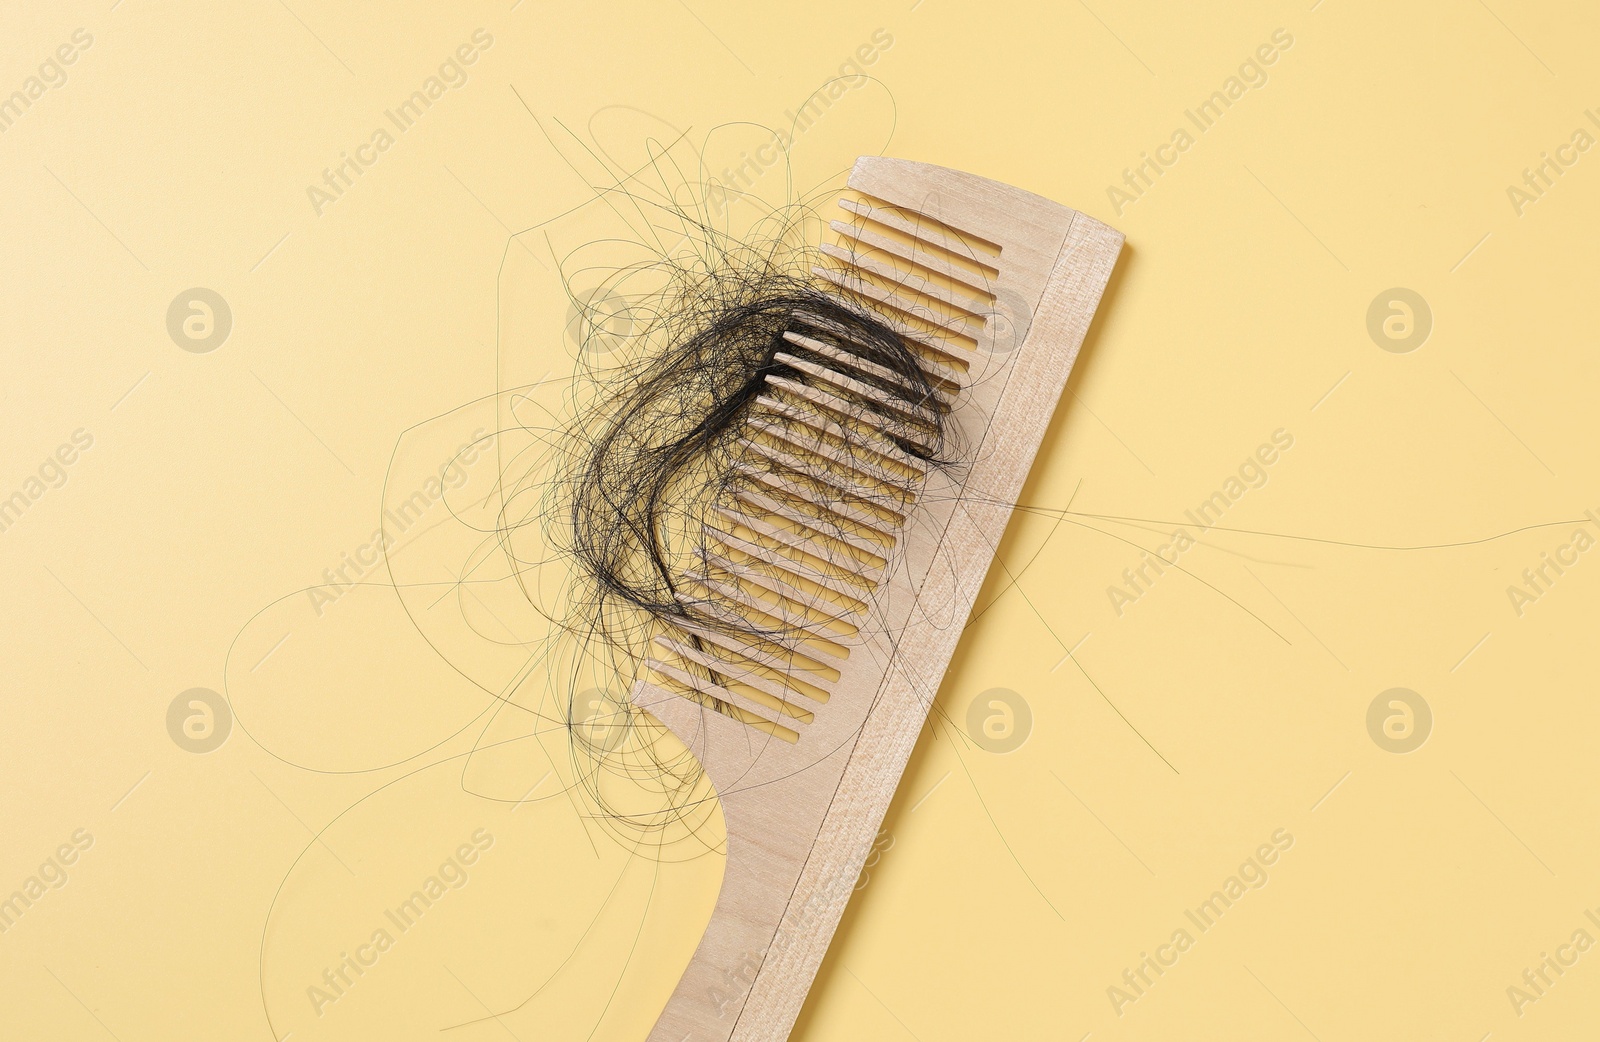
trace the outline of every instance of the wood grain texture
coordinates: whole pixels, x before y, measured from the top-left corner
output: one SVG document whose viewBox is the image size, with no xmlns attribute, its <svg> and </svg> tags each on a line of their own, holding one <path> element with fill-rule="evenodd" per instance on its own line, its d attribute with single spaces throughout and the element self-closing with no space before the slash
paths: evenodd
<svg viewBox="0 0 1600 1042">
<path fill-rule="evenodd" d="M 632 701 L 664 722 L 696 755 L 717 791 L 726 822 L 728 851 L 723 884 L 706 933 L 650 1036 L 651 1042 L 761 1042 L 787 1039 L 877 834 L 990 565 L 1122 245 L 1121 234 L 1082 214 L 1018 189 L 957 171 L 899 160 L 863 157 L 848 182 L 864 198 L 847 201 L 833 282 L 924 343 L 939 375 L 956 382 L 949 421 L 963 456 L 954 467 L 932 468 L 920 479 L 883 581 L 871 591 L 855 637 L 841 640 L 845 654 L 824 704 L 786 695 L 813 715 L 809 722 L 763 711 L 796 739 L 760 730 L 644 678 L 635 685 Z M 747 697 L 737 698 L 739 708 L 761 708 Z"/>
</svg>

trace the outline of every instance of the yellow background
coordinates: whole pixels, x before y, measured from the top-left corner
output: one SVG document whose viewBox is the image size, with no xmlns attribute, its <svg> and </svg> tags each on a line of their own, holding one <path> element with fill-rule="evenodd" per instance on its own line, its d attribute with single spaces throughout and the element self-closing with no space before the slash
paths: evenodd
<svg viewBox="0 0 1600 1042">
<path fill-rule="evenodd" d="M 480 424 L 467 406 L 507 383 L 571 371 L 561 282 L 530 250 L 511 264 L 507 237 L 588 200 L 578 139 L 642 156 L 642 137 L 743 122 L 776 127 L 880 28 L 892 37 L 856 88 L 796 144 L 796 164 L 876 151 L 966 169 L 1070 204 L 1125 231 L 1129 242 L 1027 492 L 1027 503 L 1073 514 L 1018 516 L 980 620 L 970 628 L 887 823 L 882 855 L 846 917 L 795 1034 L 804 1039 L 1573 1039 L 1600 1017 L 1600 953 L 1586 954 L 1520 1015 L 1506 991 L 1600 907 L 1592 640 L 1600 565 L 1586 555 L 1519 616 L 1506 591 L 1600 509 L 1592 414 L 1600 153 L 1587 153 L 1519 216 L 1506 191 L 1600 107 L 1600 14 L 1576 2 L 1008 3 L 615 4 L 74 1 L 4 5 L 0 92 L 14 91 L 81 26 L 94 42 L 0 137 L 1 496 L 10 496 L 80 427 L 95 443 L 0 539 L 5 754 L 0 766 L 0 897 L 20 886 L 79 828 L 95 842 L 0 939 L 0 1036 L 22 1039 L 642 1039 L 694 944 L 717 886 L 716 861 L 633 867 L 562 798 L 493 803 L 470 791 L 522 792 L 546 769 L 509 754 L 474 780 L 460 768 L 475 731 L 434 746 L 484 706 L 363 591 L 329 608 L 338 625 L 281 646 L 258 623 L 371 538 L 390 477 L 408 490 Z M 479 827 L 495 842 L 436 908 L 319 1018 L 304 990 Z M 1119 616 L 1106 590 L 1281 427 L 1295 442 L 1222 523 L 1259 534 L 1215 532 Z M 306 191 L 481 26 L 494 37 L 469 74 L 319 217 Z M 1281 27 L 1294 43 L 1149 191 L 1118 215 L 1106 192 Z M 1294 846 L 1137 1001 L 1116 1010 L 1108 991 L 1280 828 Z M 165 713 L 180 691 L 229 687 L 241 720 L 221 749 L 195 755 L 169 737 Z M 960 734 L 971 700 L 992 687 L 1017 691 L 1032 707 L 1033 732 L 1017 752 L 990 754 Z M 234 316 L 229 339 L 209 354 L 180 351 L 165 326 L 168 303 L 192 286 L 220 292 Z M 1367 332 L 1367 306 L 1391 286 L 1416 290 L 1432 307 L 1432 335 L 1410 354 L 1382 351 Z M 1367 733 L 1368 704 L 1398 686 L 1432 706 L 1433 732 L 1416 752 L 1388 753 Z"/>
</svg>

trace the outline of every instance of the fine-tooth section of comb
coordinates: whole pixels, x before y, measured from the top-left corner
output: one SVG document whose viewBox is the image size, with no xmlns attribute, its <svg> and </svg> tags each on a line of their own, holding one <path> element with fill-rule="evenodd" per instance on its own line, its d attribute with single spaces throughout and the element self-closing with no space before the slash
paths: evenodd
<svg viewBox="0 0 1600 1042">
<path fill-rule="evenodd" d="M 817 273 L 833 295 L 895 329 L 922 368 L 929 387 L 914 388 L 832 321 L 797 309 L 736 440 L 725 500 L 704 516 L 700 563 L 677 596 L 695 611 L 657 635 L 631 699 L 664 723 L 695 754 L 718 793 L 728 833 L 723 884 L 706 933 L 650 1035 L 651 1042 L 776 1042 L 787 1037 L 866 859 L 978 593 L 1122 245 L 1122 235 L 1099 222 L 1030 193 L 964 173 L 898 159 L 859 159 Z"/>
</svg>

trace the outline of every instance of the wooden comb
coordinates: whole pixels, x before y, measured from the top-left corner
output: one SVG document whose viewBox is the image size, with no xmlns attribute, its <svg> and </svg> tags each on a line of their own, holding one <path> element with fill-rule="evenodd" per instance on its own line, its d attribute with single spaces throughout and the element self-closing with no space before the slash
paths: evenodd
<svg viewBox="0 0 1600 1042">
<path fill-rule="evenodd" d="M 848 219 L 832 221 L 841 243 L 821 250 L 837 266 L 816 269 L 839 293 L 903 334 L 922 362 L 961 458 L 949 466 L 928 465 L 861 431 L 914 419 L 873 408 L 872 387 L 886 375 L 826 338 L 785 333 L 802 351 L 778 360 L 808 379 L 772 377 L 749 422 L 751 463 L 736 506 L 705 520 L 721 573 L 694 576 L 704 600 L 794 629 L 801 639 L 776 643 L 704 628 L 660 636 L 630 699 L 662 722 L 695 754 L 718 794 L 728 833 L 725 875 L 708 928 L 649 1038 L 651 1042 L 751 1042 L 786 1039 L 859 876 L 974 603 L 1121 248 L 1123 235 L 1083 214 L 1007 185 L 933 165 L 871 157 L 856 161 L 841 205 Z"/>
</svg>

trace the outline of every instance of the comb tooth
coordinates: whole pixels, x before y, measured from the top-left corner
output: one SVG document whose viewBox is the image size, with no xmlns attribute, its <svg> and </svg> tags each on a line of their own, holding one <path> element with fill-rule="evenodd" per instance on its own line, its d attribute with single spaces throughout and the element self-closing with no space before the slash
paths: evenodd
<svg viewBox="0 0 1600 1042">
<path fill-rule="evenodd" d="M 789 699 L 796 694 L 806 698 L 804 692 L 793 690 L 736 662 L 691 646 L 663 635 L 658 635 L 655 642 L 673 653 L 702 665 L 716 673 L 752 687 L 790 706 L 789 714 L 806 723 L 811 723 L 812 714 L 801 706 L 791 704 Z"/>
<path fill-rule="evenodd" d="M 972 349 L 977 346 L 977 337 L 971 320 L 964 318 L 942 319 L 925 307 L 919 308 L 918 302 L 909 297 L 883 289 L 857 276 L 853 277 L 827 268 L 813 266 L 812 272 L 847 293 L 866 298 L 881 306 L 898 312 L 933 329 L 937 339 L 949 339 L 964 343 Z M 931 350 L 949 357 L 952 361 L 960 362 L 959 355 L 925 337 L 910 336 L 918 343 Z"/>
<path fill-rule="evenodd" d="M 734 691 L 651 656 L 644 658 L 644 665 L 649 669 L 680 684 L 759 717 L 766 722 L 778 725 L 777 717 L 783 715 L 774 707 L 768 706 L 744 693 Z"/>
<path fill-rule="evenodd" d="M 890 208 L 849 198 L 841 198 L 838 203 L 841 208 L 855 215 L 893 229 L 959 257 L 995 270 L 994 261 L 1001 251 L 997 244 L 922 214 L 927 223 L 911 220 Z M 944 228 L 949 228 L 955 235 L 948 234 Z M 973 243 L 979 244 L 980 248 L 975 251 Z"/>
<path fill-rule="evenodd" d="M 788 426 L 762 419 L 752 419 L 746 422 L 749 429 L 769 436 L 803 451 L 816 455 L 845 469 L 903 493 L 908 498 L 914 495 L 923 475 L 919 473 L 909 476 L 897 473 L 872 461 L 861 454 L 846 453 L 819 436 L 808 439 Z"/>
<path fill-rule="evenodd" d="M 807 411 L 764 393 L 756 402 L 768 411 L 848 443 L 869 442 L 864 448 L 895 465 L 910 471 L 916 476 L 921 477 L 927 474 L 927 463 L 910 455 L 876 429 L 863 426 L 852 431 L 817 409 Z"/>
<path fill-rule="evenodd" d="M 794 368 L 831 385 L 835 392 L 842 390 L 873 403 L 873 408 L 867 410 L 869 414 L 873 411 L 892 411 L 907 421 L 931 428 L 936 426 L 937 421 L 930 407 L 902 402 L 885 396 L 882 392 L 868 384 L 837 371 L 783 351 L 778 351 L 773 354 L 775 362 Z"/>
<path fill-rule="evenodd" d="M 800 528 L 800 532 L 785 530 L 741 509 L 721 511 L 737 518 L 740 522 L 774 539 L 795 545 L 800 549 L 815 546 L 817 550 L 806 550 L 822 557 L 828 554 L 827 544 L 831 542 L 842 544 L 858 554 L 867 555 L 878 561 L 885 561 L 883 547 L 843 530 L 825 531 L 816 527 L 814 521 L 795 517 L 784 511 L 782 503 L 760 493 L 742 489 L 735 493 L 735 500 L 771 515 L 779 516 Z M 879 570 L 884 566 L 861 562 L 862 566 L 870 570 Z M 805 547 L 798 546 L 796 541 L 806 543 Z"/>
<path fill-rule="evenodd" d="M 850 576 L 869 589 L 884 577 L 882 568 L 854 559 L 840 559 L 840 555 L 822 546 L 815 547 L 797 546 L 792 539 L 779 535 L 779 530 L 760 519 L 717 507 L 718 514 L 773 541 L 788 551 L 808 555 Z M 706 522 L 706 529 L 715 533 L 723 544 L 797 576 L 848 599 L 864 608 L 861 602 L 861 592 L 840 587 L 840 580 L 773 549 Z M 775 560 L 770 554 L 778 554 Z"/>
<path fill-rule="evenodd" d="M 914 399 L 927 393 L 924 389 L 909 384 L 903 376 L 879 364 L 857 355 L 794 331 L 785 331 L 784 339 L 815 354 L 821 355 L 859 374 L 870 376 L 898 388 L 906 397 Z M 948 406 L 948 398 L 959 392 L 960 384 L 949 384 L 936 374 L 926 374 L 929 378 L 929 386 L 941 405 Z"/>
<path fill-rule="evenodd" d="M 735 463 L 732 468 L 736 474 L 782 494 L 795 497 L 823 512 L 834 516 L 880 535 L 890 544 L 896 541 L 895 532 L 903 519 L 898 513 L 891 511 L 897 520 L 891 523 L 864 511 L 842 500 L 834 499 L 826 503 L 814 501 L 797 488 L 785 485 L 769 474 L 742 463 Z M 803 524 L 805 520 L 785 511 L 784 516 Z"/>
<path fill-rule="evenodd" d="M 974 298 L 954 292 L 912 273 L 907 273 L 862 254 L 829 244 L 822 244 L 821 252 L 849 267 L 866 271 L 921 296 L 937 301 L 951 308 L 965 313 L 978 321 L 985 321 L 994 308 Z"/>
<path fill-rule="evenodd" d="M 909 246 L 861 225 L 832 220 L 829 226 L 846 240 L 889 254 L 923 269 L 951 280 L 981 295 L 994 296 L 986 277 L 955 264 L 951 258 L 920 248 L 920 243 Z"/>
<path fill-rule="evenodd" d="M 884 441 L 894 445 L 894 439 L 883 429 L 884 417 L 824 387 L 818 387 L 775 374 L 769 374 L 766 378 L 768 384 L 801 399 L 816 408 L 859 423 L 880 436 Z M 911 436 L 915 434 L 926 434 L 926 431 L 902 424 L 895 428 L 895 432 L 924 452 L 932 454 L 933 448 L 925 439 Z"/>
<path fill-rule="evenodd" d="M 781 672 L 790 672 L 808 677 L 807 682 L 823 689 L 835 681 L 817 670 L 837 673 L 846 660 L 820 651 L 814 652 L 809 648 L 803 653 L 778 643 L 766 642 L 766 646 L 779 648 L 786 655 L 801 658 L 816 666 L 816 671 L 797 664 L 748 642 L 752 637 L 745 634 L 731 635 L 685 619 L 674 619 L 672 625 L 678 629 Z"/>
</svg>

